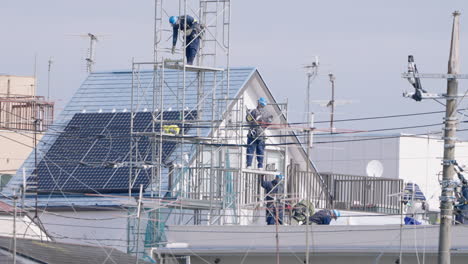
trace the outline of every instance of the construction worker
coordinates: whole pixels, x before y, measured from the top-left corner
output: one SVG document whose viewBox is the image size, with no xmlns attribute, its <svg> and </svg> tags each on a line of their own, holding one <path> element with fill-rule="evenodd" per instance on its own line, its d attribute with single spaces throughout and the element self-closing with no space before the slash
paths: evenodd
<svg viewBox="0 0 468 264">
<path fill-rule="evenodd" d="M 455 207 L 457 213 L 455 217 L 456 217 L 456 222 L 459 224 L 464 224 L 464 225 L 468 224 L 468 220 L 467 222 L 468 216 L 468 187 L 466 183 L 467 182 L 464 182 L 461 188 L 461 192 L 457 193 L 456 195 L 458 199 L 456 204 Z"/>
<path fill-rule="evenodd" d="M 456 196 L 455 205 L 455 213 L 456 211 L 455 219 L 457 224 L 467 225 L 468 223 L 468 181 L 464 175 L 465 169 L 462 167 L 455 161 L 454 164 L 455 170 L 458 177 L 458 185 L 455 189 L 455 198 Z"/>
<path fill-rule="evenodd" d="M 260 184 L 265 190 L 265 200 L 267 201 L 266 206 L 267 206 L 266 213 L 266 219 L 267 225 L 276 225 L 276 219 L 278 220 L 278 224 L 283 225 L 283 209 L 281 203 L 281 198 L 284 193 L 283 178 L 285 177 L 282 175 L 276 175 L 274 180 L 270 181 L 266 181 L 264 178 L 265 176 L 261 174 L 260 180 Z"/>
<path fill-rule="evenodd" d="M 201 27 L 196 19 L 188 15 L 184 16 L 172 16 L 168 19 L 173 28 L 173 40 L 172 53 L 174 55 L 178 37 L 179 30 L 186 33 L 186 57 L 188 65 L 193 65 L 194 60 L 198 51 L 200 44 L 200 38 L 202 31 Z M 183 29 L 185 25 L 185 30 Z"/>
<path fill-rule="evenodd" d="M 317 212 L 313 215 L 309 217 L 309 224 L 325 225 L 329 225 L 332 219 L 338 220 L 336 219 L 341 216 L 341 213 L 337 210 L 331 210 L 325 209 Z"/>
<path fill-rule="evenodd" d="M 263 167 L 265 144 L 266 137 L 265 136 L 265 131 L 266 129 L 272 121 L 273 117 L 265 108 L 267 105 L 267 100 L 261 96 L 258 100 L 257 109 L 249 110 L 247 114 L 246 119 L 249 125 L 249 129 L 247 137 L 247 152 L 246 165 L 248 169 L 251 169 L 253 158 L 255 152 L 257 159 L 257 168 L 262 169 Z"/>
</svg>

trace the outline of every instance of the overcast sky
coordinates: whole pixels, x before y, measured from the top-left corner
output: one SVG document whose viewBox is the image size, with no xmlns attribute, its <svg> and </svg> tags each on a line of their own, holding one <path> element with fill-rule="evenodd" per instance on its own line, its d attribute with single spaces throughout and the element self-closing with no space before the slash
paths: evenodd
<svg viewBox="0 0 468 264">
<path fill-rule="evenodd" d="M 414 54 L 420 72 L 431 73 L 445 73 L 447 68 L 453 10 L 461 10 L 461 72 L 466 73 L 463 62 L 467 60 L 468 38 L 468 14 L 464 14 L 468 6 L 467 0 L 421 0 L 415 1 L 395 0 L 389 1 L 369 0 L 365 1 L 333 0 L 323 1 L 301 0 L 286 1 L 248 0 L 233 0 L 232 21 L 231 61 L 233 66 L 256 66 L 279 102 L 288 97 L 290 105 L 290 115 L 296 120 L 303 116 L 306 76 L 303 66 L 311 62 L 317 54 L 321 63 L 318 77 L 312 85 L 312 100 L 328 100 L 330 95 L 330 86 L 327 75 L 331 71 L 336 75 L 336 99 L 352 100 L 353 103 L 337 107 L 337 119 L 367 116 L 411 113 L 445 109 L 434 101 L 417 102 L 401 97 L 403 91 L 412 89 L 407 81 L 401 78 L 401 73 L 407 70 L 407 54 Z M 37 53 L 37 70 L 39 94 L 45 95 L 47 84 L 47 62 L 50 56 L 54 62 L 52 72 L 52 98 L 58 102 L 59 112 L 86 77 L 85 59 L 88 46 L 88 39 L 72 35 L 91 33 L 105 35 L 96 46 L 96 70 L 113 70 L 130 69 L 132 57 L 139 62 L 152 59 L 154 0 L 90 0 L 72 1 L 50 0 L 18 0 L 13 1 L 2 1 L 0 21 L 3 38 L 0 44 L 0 73 L 16 75 L 32 75 L 34 71 L 34 58 Z M 340 129 L 370 129 L 434 123 L 441 121 L 441 116 L 434 115 L 425 117 L 392 119 L 374 121 L 337 123 L 336 127 Z M 447 88 L 444 80 L 423 81 L 423 87 L 432 92 L 442 92 Z M 328 109 L 317 105 L 313 109 L 316 114 L 316 120 L 328 120 Z M 440 127 L 411 130 L 399 130 L 394 132 L 420 133 L 427 131 L 440 131 Z M 461 81 L 460 91 L 465 92 L 467 81 Z"/>
</svg>

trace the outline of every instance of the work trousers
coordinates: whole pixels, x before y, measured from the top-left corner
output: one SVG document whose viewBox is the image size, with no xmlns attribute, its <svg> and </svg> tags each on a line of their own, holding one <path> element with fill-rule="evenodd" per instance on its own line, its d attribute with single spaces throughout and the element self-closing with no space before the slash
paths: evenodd
<svg viewBox="0 0 468 264">
<path fill-rule="evenodd" d="M 265 140 L 262 138 L 258 138 L 248 137 L 247 144 L 248 144 L 247 149 L 247 166 L 252 166 L 253 157 L 254 153 L 256 154 L 257 162 L 257 167 L 259 168 L 263 168 L 264 153 L 265 147 Z"/>
<path fill-rule="evenodd" d="M 276 214 L 278 214 L 278 224 L 281 225 L 283 224 L 283 209 L 280 207 L 282 206 L 279 202 L 275 203 L 277 204 L 276 207 L 274 202 L 269 202 L 268 204 L 267 202 L 266 219 L 267 225 L 275 225 L 276 223 Z"/>
<path fill-rule="evenodd" d="M 198 36 L 197 35 L 196 31 L 194 30 L 187 38 L 186 40 L 188 45 L 186 48 L 186 54 L 187 64 L 189 65 L 193 65 L 194 60 L 199 49 L 200 43 L 200 37 Z"/>
</svg>

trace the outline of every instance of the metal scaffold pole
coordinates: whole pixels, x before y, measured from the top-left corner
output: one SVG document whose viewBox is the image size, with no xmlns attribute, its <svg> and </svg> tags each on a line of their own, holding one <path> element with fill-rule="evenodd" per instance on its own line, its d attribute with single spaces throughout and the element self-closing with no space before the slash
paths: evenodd
<svg viewBox="0 0 468 264">
<path fill-rule="evenodd" d="M 306 162 L 306 173 L 307 177 L 310 177 L 310 152 L 312 145 L 311 135 L 312 125 L 312 114 L 307 112 L 308 116 L 308 121 L 307 138 L 306 153 L 307 157 Z M 307 210 L 306 215 L 306 221 L 305 219 L 306 229 L 305 239 L 306 247 L 306 259 L 304 263 L 309 264 L 310 257 L 309 254 L 310 250 L 309 231 L 309 219 L 310 215 L 309 214 L 310 210 Z M 311 197 L 310 196 L 310 188 L 307 187 L 306 192 L 306 198 L 307 202 L 309 202 Z"/>
<path fill-rule="evenodd" d="M 329 103 L 328 104 L 330 107 L 330 133 L 333 133 L 334 131 L 334 121 L 335 103 L 335 81 L 336 77 L 331 73 L 329 73 L 329 79 L 331 83 L 331 99 Z"/>
<path fill-rule="evenodd" d="M 456 78 L 452 78 L 447 81 L 446 113 L 445 117 L 444 138 L 443 176 L 442 183 L 442 193 L 440 199 L 440 208 L 441 212 L 438 257 L 438 264 L 449 264 L 451 255 L 450 251 L 451 245 L 451 226 L 452 226 L 454 190 L 453 185 L 454 166 L 456 137 L 457 117 L 457 104 L 458 82 Z M 459 18 L 460 12 L 454 12 L 450 53 L 448 65 L 448 74 L 459 74 Z"/>
<path fill-rule="evenodd" d="M 131 125 L 130 162 L 122 166 L 129 166 L 129 196 L 132 196 L 132 190 L 138 177 L 151 177 L 151 183 L 145 189 L 150 191 L 157 207 L 148 217 L 148 225 L 146 233 L 151 232 L 157 234 L 144 237 L 139 232 L 139 227 L 135 232 L 134 225 L 129 224 L 129 232 L 133 232 L 137 244 L 144 239 L 153 239 L 153 241 L 145 241 L 145 247 L 150 242 L 157 246 L 163 245 L 165 224 L 171 217 L 180 224 L 185 223 L 192 209 L 195 224 L 201 224 L 204 220 L 208 223 L 221 223 L 221 211 L 231 209 L 237 199 L 219 206 L 226 198 L 222 177 L 228 175 L 233 183 L 238 178 L 231 175 L 229 156 L 221 153 L 229 153 L 226 146 L 215 146 L 220 142 L 238 144 L 241 153 L 241 135 L 236 141 L 226 136 L 231 127 L 220 122 L 224 114 L 224 106 L 229 112 L 236 99 L 229 97 L 229 50 L 230 0 L 182 0 L 174 1 L 154 0 L 154 29 L 153 62 L 132 62 Z M 144 132 L 140 126 L 143 113 L 151 109 L 153 119 L 151 125 Z M 202 44 L 197 53 L 198 65 L 188 65 L 187 58 L 195 48 L 198 40 Z M 161 200 L 166 198 L 180 200 L 171 207 L 161 207 Z M 180 113 L 178 120 L 173 120 L 170 112 L 176 111 Z M 172 152 L 167 152 L 167 146 L 177 145 Z M 177 132 L 168 132 L 172 126 L 177 126 Z M 177 31 L 179 35 L 176 42 L 172 35 Z M 171 16 L 176 17 L 176 22 L 168 22 Z M 129 245 L 129 253 L 136 248 Z M 192 27 L 191 21 L 200 27 Z M 242 127 L 237 123 L 233 123 L 234 127 Z M 181 210 L 173 213 L 172 209 Z M 199 5 L 198 9 L 191 4 Z M 146 67 L 151 67 L 152 73 Z M 180 44 L 175 47 L 174 42 Z M 150 149 L 146 151 L 146 144 Z M 234 189 L 232 184 L 229 190 Z M 142 251 L 140 246 L 138 254 Z"/>
<path fill-rule="evenodd" d="M 16 231 L 17 211 L 17 201 L 18 197 L 14 191 L 13 196 L 13 205 L 14 209 L 13 222 L 13 260 L 13 264 L 16 264 L 17 254 L 17 236 Z"/>
</svg>

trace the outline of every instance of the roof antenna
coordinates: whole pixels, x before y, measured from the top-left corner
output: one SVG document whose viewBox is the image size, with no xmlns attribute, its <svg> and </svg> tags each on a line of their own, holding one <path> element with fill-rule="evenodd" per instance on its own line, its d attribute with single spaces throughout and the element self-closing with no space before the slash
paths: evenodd
<svg viewBox="0 0 468 264">
<path fill-rule="evenodd" d="M 95 64 L 94 55 L 94 43 L 98 41 L 97 36 L 91 33 L 88 33 L 88 37 L 90 38 L 90 45 L 88 53 L 88 57 L 86 58 L 87 66 L 87 71 L 88 73 L 92 73 L 93 71 L 93 65 Z"/>
<path fill-rule="evenodd" d="M 319 61 L 319 60 L 318 56 L 315 56 L 315 60 L 310 64 L 303 67 L 306 69 L 307 79 L 306 101 L 305 107 L 306 117 L 306 121 L 310 122 L 309 117 L 310 119 L 311 105 L 310 107 L 311 101 L 311 90 L 310 92 L 311 87 L 311 83 L 316 77 L 318 73 Z"/>
<path fill-rule="evenodd" d="M 48 73 L 47 90 L 47 101 L 50 101 L 50 87 L 51 71 L 51 67 L 53 63 L 52 57 L 50 57 L 48 61 Z"/>
<path fill-rule="evenodd" d="M 98 42 L 98 37 L 101 38 L 101 37 L 110 36 L 107 34 L 101 34 L 97 35 L 97 34 L 88 33 L 86 34 L 68 34 L 66 35 L 72 36 L 76 36 L 84 38 L 89 38 L 90 41 L 88 51 L 87 58 L 85 58 L 86 63 L 86 67 L 87 73 L 92 73 L 93 71 L 93 67 L 95 63 L 95 43 Z"/>
</svg>

